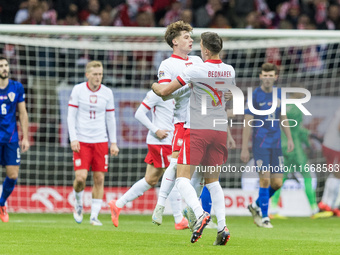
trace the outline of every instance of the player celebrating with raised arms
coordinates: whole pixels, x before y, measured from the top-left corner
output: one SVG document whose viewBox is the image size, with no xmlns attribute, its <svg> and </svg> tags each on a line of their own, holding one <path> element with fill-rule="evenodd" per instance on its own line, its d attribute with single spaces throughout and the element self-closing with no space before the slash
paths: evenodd
<svg viewBox="0 0 340 255">
<path fill-rule="evenodd" d="M 251 128 L 250 123 L 254 120 L 253 128 L 252 147 L 255 163 L 259 170 L 260 184 L 259 195 L 258 199 L 248 206 L 248 208 L 254 219 L 254 223 L 260 227 L 269 228 L 273 227 L 268 216 L 268 212 L 269 198 L 282 186 L 283 174 L 283 159 L 281 145 L 281 134 L 280 123 L 288 119 L 285 115 L 281 115 L 281 107 L 279 104 L 274 113 L 267 115 L 255 115 L 247 108 L 245 111 L 245 125 L 242 136 L 242 142 L 241 159 L 244 163 L 249 161 L 249 154 L 248 145 L 251 132 Z M 273 86 L 278 77 L 278 69 L 274 64 L 268 63 L 264 63 L 260 74 L 261 86 L 255 89 L 252 96 L 253 107 L 258 110 L 267 110 L 271 108 L 273 103 Z M 289 126 L 281 126 L 287 138 L 287 152 L 291 152 L 294 148 L 294 144 L 292 138 Z M 278 99 L 281 99 L 281 91 L 278 87 L 277 92 Z M 262 126 L 258 123 L 264 123 Z M 281 121 L 273 121 L 279 119 Z M 260 213 L 262 213 L 262 218 Z"/>
<path fill-rule="evenodd" d="M 145 177 L 137 182 L 121 197 L 117 200 L 113 200 L 109 203 L 111 210 L 112 221 L 115 227 L 118 227 L 119 221 L 119 215 L 121 210 L 127 203 L 132 201 L 143 195 L 148 190 L 157 184 L 164 171 L 170 164 L 170 158 L 172 151 L 171 143 L 173 135 L 173 118 L 174 100 L 163 101 L 161 97 L 157 96 L 153 91 L 149 91 L 141 104 L 135 114 L 136 119 L 140 121 L 149 130 L 146 141 L 148 146 L 148 153 L 145 159 L 147 165 Z M 175 220 L 175 229 L 180 230 L 188 228 L 188 221 L 183 216 L 181 210 L 181 205 L 182 201 L 177 189 L 174 189 L 170 195 L 170 199 L 173 213 Z M 152 114 L 152 121 L 147 117 L 147 113 L 151 110 Z"/>
<path fill-rule="evenodd" d="M 97 61 L 91 61 L 86 66 L 86 76 L 89 81 L 76 85 L 73 89 L 69 100 L 68 115 L 67 119 L 72 151 L 73 151 L 73 160 L 75 173 L 75 177 L 73 185 L 75 198 L 74 218 L 77 223 L 81 223 L 83 219 L 83 195 L 87 177 L 91 167 L 93 174 L 93 185 L 90 224 L 99 226 L 103 224 L 98 220 L 98 215 L 101 209 L 104 192 L 104 182 L 105 174 L 108 170 L 108 135 L 110 142 L 110 154 L 116 156 L 120 153 L 116 143 L 116 123 L 114 111 L 114 97 L 111 89 L 102 84 L 103 72 L 103 67 L 101 62 Z"/>
<path fill-rule="evenodd" d="M 190 82 L 192 85 L 192 89 L 186 118 L 184 139 L 182 147 L 179 154 L 178 163 L 176 186 L 187 204 L 192 208 L 197 219 L 193 227 L 193 233 L 190 241 L 194 243 L 201 237 L 203 230 L 210 220 L 210 214 L 204 211 L 197 197 L 197 194 L 190 182 L 191 175 L 196 172 L 199 165 L 206 166 L 207 172 L 204 176 L 206 186 L 211 195 L 213 208 L 217 217 L 218 231 L 214 245 L 224 245 L 228 242 L 230 235 L 228 228 L 226 227 L 224 194 L 219 181 L 219 176 L 222 164 L 226 162 L 228 153 L 226 147 L 235 147 L 235 143 L 228 131 L 227 121 L 217 126 L 213 125 L 215 119 L 223 120 L 227 120 L 227 116 L 223 94 L 228 91 L 225 84 L 235 84 L 235 72 L 232 66 L 224 64 L 218 56 L 223 46 L 222 40 L 216 33 L 206 32 L 201 35 L 201 51 L 202 57 L 205 63 L 195 65 L 187 69 L 173 81 L 166 85 L 154 83 L 152 87 L 156 94 L 162 96 L 166 96 Z M 212 99 L 212 103 L 208 103 L 204 102 L 209 94 Z M 204 107 L 206 106 L 204 115 Z"/>
<path fill-rule="evenodd" d="M 9 79 L 9 64 L 7 58 L 0 57 L 0 104 L 1 108 L 0 117 L 0 164 L 6 168 L 6 177 L 2 185 L 2 193 L 0 199 L 0 217 L 3 222 L 8 222 L 9 218 L 5 204 L 8 198 L 14 189 L 18 177 L 20 161 L 20 153 L 19 140 L 17 128 L 16 113 L 18 108 L 20 125 L 23 133 L 23 137 L 21 143 L 21 152 L 25 152 L 29 149 L 28 134 L 28 117 L 25 104 L 25 92 L 22 84 L 16 81 Z"/>
</svg>

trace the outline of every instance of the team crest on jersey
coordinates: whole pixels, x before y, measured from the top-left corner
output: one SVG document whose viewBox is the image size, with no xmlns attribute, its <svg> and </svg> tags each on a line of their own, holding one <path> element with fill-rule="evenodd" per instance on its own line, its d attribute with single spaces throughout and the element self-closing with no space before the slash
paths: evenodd
<svg viewBox="0 0 340 255">
<path fill-rule="evenodd" d="M 165 76 L 164 71 L 159 71 L 159 76 L 158 74 L 159 78 L 160 78 L 164 76 L 164 74 Z"/>
<path fill-rule="evenodd" d="M 90 95 L 90 103 L 94 103 L 93 104 L 97 103 L 97 95 Z"/>
<path fill-rule="evenodd" d="M 11 102 L 13 102 L 15 98 L 15 93 L 14 92 L 10 92 L 9 94 L 8 92 L 8 98 L 9 98 Z"/>
<path fill-rule="evenodd" d="M 185 63 L 186 67 L 191 66 L 189 65 L 193 65 L 193 63 L 191 62 L 187 63 Z"/>
<path fill-rule="evenodd" d="M 178 147 L 179 146 L 182 146 L 183 142 L 183 139 L 179 138 L 177 142 Z"/>
</svg>

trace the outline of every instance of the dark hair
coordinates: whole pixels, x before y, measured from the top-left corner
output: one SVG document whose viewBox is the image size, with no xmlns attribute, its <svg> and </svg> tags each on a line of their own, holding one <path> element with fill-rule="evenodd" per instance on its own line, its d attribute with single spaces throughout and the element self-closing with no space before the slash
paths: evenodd
<svg viewBox="0 0 340 255">
<path fill-rule="evenodd" d="M 209 50 L 213 55 L 217 54 L 221 51 L 223 47 L 223 43 L 222 39 L 217 33 L 211 32 L 205 32 L 201 34 L 201 38 L 203 46 Z"/>
<path fill-rule="evenodd" d="M 6 60 L 8 63 L 8 59 L 2 56 L 0 56 L 0 60 Z"/>
<path fill-rule="evenodd" d="M 186 31 L 190 33 L 191 33 L 193 28 L 192 27 L 191 25 L 181 20 L 176 22 L 169 24 L 168 26 L 164 37 L 165 39 L 165 40 L 172 49 L 173 45 L 173 39 L 177 37 L 178 36 L 180 36 L 182 31 Z"/>
<path fill-rule="evenodd" d="M 276 65 L 271 63 L 264 63 L 263 65 L 262 63 L 261 69 L 261 73 L 262 71 L 266 72 L 275 71 L 275 74 L 278 74 L 278 69 Z"/>
</svg>

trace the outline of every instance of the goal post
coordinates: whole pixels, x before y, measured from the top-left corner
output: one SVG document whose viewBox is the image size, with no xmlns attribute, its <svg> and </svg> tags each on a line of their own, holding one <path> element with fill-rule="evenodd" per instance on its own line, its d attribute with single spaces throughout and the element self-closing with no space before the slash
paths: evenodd
<svg viewBox="0 0 340 255">
<path fill-rule="evenodd" d="M 110 157 L 109 170 L 106 175 L 104 203 L 102 211 L 109 212 L 107 202 L 120 196 L 138 180 L 144 176 L 146 167 L 144 160 L 147 152 L 146 139 L 147 130 L 134 118 L 134 114 L 153 82 L 157 80 L 157 69 L 162 60 L 170 56 L 173 50 L 164 42 L 164 28 L 47 26 L 20 25 L 0 25 L 0 53 L 9 60 L 11 72 L 10 77 L 21 82 L 24 86 L 26 93 L 26 101 L 30 121 L 29 134 L 31 146 L 30 150 L 22 155 L 22 161 L 17 187 L 8 202 L 10 211 L 26 211 L 71 212 L 73 203 L 72 186 L 74 175 L 71 150 L 69 145 L 66 120 L 68 99 L 73 86 L 85 80 L 85 64 L 92 60 L 100 60 L 104 67 L 104 76 L 103 83 L 114 91 L 120 156 L 115 158 Z M 303 121 L 304 126 L 319 136 L 323 135 L 334 111 L 340 106 L 338 81 L 340 72 L 340 31 L 287 30 L 206 29 L 194 28 L 192 36 L 194 41 L 192 54 L 200 55 L 199 39 L 202 32 L 211 31 L 216 32 L 223 38 L 224 46 L 220 56 L 224 62 L 233 66 L 236 73 L 236 84 L 246 93 L 248 87 L 255 87 L 259 85 L 258 77 L 262 63 L 269 62 L 278 65 L 280 72 L 278 83 L 279 87 L 299 86 L 308 89 L 313 97 L 305 106 L 312 112 L 312 116 L 306 116 Z M 241 193 L 242 183 L 242 172 L 221 174 L 221 183 L 230 202 L 227 208 L 238 214 L 243 205 L 238 205 L 237 197 L 242 196 L 247 202 L 254 193 Z M 151 213 L 156 202 L 157 189 L 151 189 L 142 197 L 128 204 L 125 213 Z M 237 126 L 231 130 L 237 144 L 237 149 L 229 151 L 228 165 L 241 169 L 240 153 L 242 126 Z M 319 143 L 313 141 L 314 156 L 309 159 L 310 163 L 319 164 L 325 163 Z M 90 211 L 92 178 L 89 174 L 85 196 L 84 211 Z M 319 199 L 322 194 L 323 184 L 327 175 L 323 173 L 315 173 L 317 180 L 317 194 Z M 302 184 L 292 180 L 289 185 L 299 188 Z M 256 186 L 256 179 L 252 179 L 244 185 Z M 243 116 L 236 116 L 234 121 L 241 121 Z M 2 181 L 5 176 L 2 170 Z"/>
</svg>

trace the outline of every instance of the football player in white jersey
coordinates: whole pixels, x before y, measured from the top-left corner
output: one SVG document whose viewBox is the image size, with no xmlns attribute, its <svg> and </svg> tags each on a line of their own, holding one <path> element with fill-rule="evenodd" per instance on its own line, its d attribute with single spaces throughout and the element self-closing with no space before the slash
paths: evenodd
<svg viewBox="0 0 340 255">
<path fill-rule="evenodd" d="M 320 210 L 320 212 L 314 215 L 313 218 L 320 218 L 332 216 L 333 214 L 338 217 L 340 217 L 340 203 L 339 205 L 340 197 L 340 173 L 339 169 L 340 163 L 340 107 L 336 112 L 331 122 L 328 127 L 324 136 L 322 148 L 324 157 L 325 157 L 329 170 L 333 174 L 329 175 L 325 184 L 323 195 L 321 201 L 318 205 Z"/>
<path fill-rule="evenodd" d="M 230 235 L 228 228 L 226 227 L 224 194 L 219 182 L 219 177 L 220 169 L 216 167 L 221 165 L 226 162 L 227 156 L 227 143 L 230 148 L 235 148 L 235 142 L 228 131 L 227 121 L 222 125 L 216 126 L 212 124 L 215 119 L 220 119 L 227 120 L 227 114 L 224 109 L 225 102 L 222 94 L 228 91 L 225 86 L 218 86 L 218 84 L 230 83 L 234 86 L 235 70 L 229 65 L 224 64 L 219 57 L 219 53 L 222 49 L 222 40 L 216 33 L 206 32 L 201 35 L 201 51 L 202 57 L 205 63 L 194 66 L 187 69 L 173 81 L 166 85 L 158 84 L 153 84 L 152 88 L 156 94 L 163 96 L 167 96 L 191 81 L 192 86 L 192 90 L 190 98 L 191 103 L 189 104 L 190 110 L 186 112 L 192 116 L 187 118 L 185 126 L 187 128 L 184 135 L 184 141 L 179 155 L 177 173 L 176 186 L 187 204 L 192 208 L 197 219 L 193 228 L 193 233 L 190 241 L 194 243 L 201 237 L 203 230 L 210 220 L 210 215 L 204 211 L 197 197 L 194 187 L 190 184 L 190 180 L 192 173 L 197 171 L 197 166 L 213 166 L 207 170 L 210 174 L 204 176 L 206 186 L 210 192 L 212 200 L 212 205 L 217 217 L 218 231 L 214 245 L 224 245 L 228 242 Z M 201 113 L 203 106 L 202 101 L 207 95 L 211 95 L 213 102 L 212 104 L 206 104 L 206 116 Z M 209 170 L 215 169 L 215 174 Z M 218 87 L 217 91 L 212 86 Z"/>
<path fill-rule="evenodd" d="M 98 219 L 98 215 L 102 205 L 102 200 L 104 192 L 104 176 L 108 169 L 108 136 L 110 143 L 110 154 L 117 157 L 119 150 L 116 143 L 116 123 L 114 109 L 114 98 L 111 89 L 102 84 L 103 72 L 102 62 L 92 61 L 86 65 L 86 76 L 89 81 L 76 85 L 73 89 L 70 97 L 67 117 L 69 133 L 73 155 L 73 161 L 75 173 L 75 177 L 73 185 L 76 202 L 74 210 L 74 218 L 77 223 L 81 223 L 83 218 L 83 195 L 87 177 L 91 167 L 93 174 L 93 181 L 92 198 L 90 222 L 93 225 L 103 225 Z"/>
<path fill-rule="evenodd" d="M 164 36 L 167 43 L 173 50 L 171 57 L 163 61 L 162 62 L 158 70 L 158 83 L 162 84 L 166 84 L 177 78 L 176 77 L 183 72 L 182 71 L 190 66 L 203 63 L 201 59 L 197 56 L 188 56 L 192 49 L 193 40 L 191 36 L 192 29 L 191 25 L 182 21 L 177 21 L 168 26 Z M 186 113 L 190 95 L 190 90 L 182 90 L 182 93 L 176 93 L 170 96 L 175 99 L 174 122 L 175 127 L 173 140 L 172 141 L 172 154 L 170 164 L 164 173 L 159 191 L 157 204 L 152 215 L 152 222 L 158 225 L 162 224 L 162 217 L 165 206 L 166 200 L 168 196 L 175 184 L 177 164 L 177 160 L 181 146 L 182 146 L 184 133 L 184 124 L 186 120 Z"/>
<path fill-rule="evenodd" d="M 147 165 L 145 177 L 138 181 L 121 197 L 117 200 L 113 200 L 109 202 L 111 210 L 111 218 L 115 227 L 118 227 L 119 223 L 119 215 L 122 208 L 128 203 L 143 195 L 148 190 L 157 184 L 165 169 L 169 166 L 172 150 L 171 143 L 174 129 L 173 120 L 174 100 L 163 101 L 161 97 L 157 96 L 153 91 L 149 91 L 141 104 L 135 114 L 136 119 L 138 120 L 149 130 L 146 141 L 148 146 L 148 153 L 145 159 Z M 175 220 L 175 229 L 180 230 L 188 228 L 188 221 L 183 216 L 181 210 L 181 198 L 177 189 L 173 189 L 171 196 L 171 203 Z M 146 116 L 150 110 L 152 114 L 152 121 Z"/>
</svg>

